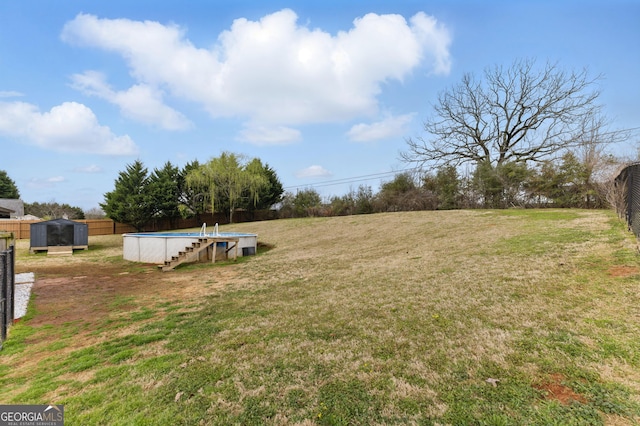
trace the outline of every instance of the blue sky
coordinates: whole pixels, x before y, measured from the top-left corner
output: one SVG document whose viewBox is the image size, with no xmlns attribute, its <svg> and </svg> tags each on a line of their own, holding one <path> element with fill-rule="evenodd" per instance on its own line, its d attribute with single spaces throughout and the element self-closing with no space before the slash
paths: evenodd
<svg viewBox="0 0 640 426">
<path fill-rule="evenodd" d="M 587 68 L 591 76 L 602 75 L 599 85 L 604 111 L 618 129 L 640 128 L 640 0 L 444 1 L 239 1 L 3 0 L 0 4 L 0 166 L 16 183 L 24 202 L 60 202 L 87 209 L 97 207 L 127 164 L 140 159 L 150 171 L 170 161 L 180 167 L 193 160 L 204 162 L 226 151 L 258 158 L 272 166 L 288 191 L 314 186 L 323 196 L 341 195 L 363 183 L 377 191 L 381 182 L 391 180 L 393 173 L 411 167 L 398 159 L 408 137 L 425 136 L 421 127 L 439 93 L 458 83 L 465 72 L 480 76 L 486 67 L 511 64 L 516 59 L 535 59 L 541 66 L 548 60 L 567 70 Z M 615 155 L 636 156 L 637 138 L 613 147 Z"/>
</svg>

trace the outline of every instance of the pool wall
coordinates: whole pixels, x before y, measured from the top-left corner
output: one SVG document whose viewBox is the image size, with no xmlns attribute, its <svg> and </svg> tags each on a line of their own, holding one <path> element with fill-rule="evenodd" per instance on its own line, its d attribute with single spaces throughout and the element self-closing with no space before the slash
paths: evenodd
<svg viewBox="0 0 640 426">
<path fill-rule="evenodd" d="M 185 248 L 191 246 L 193 242 L 197 242 L 201 236 L 196 233 L 132 233 L 130 234 L 123 234 L 123 259 L 131 261 L 163 264 L 166 261 L 170 261 L 173 256 L 177 256 L 180 251 L 185 251 Z M 219 236 L 230 237 L 238 237 L 238 257 L 243 256 L 244 253 L 249 254 L 255 254 L 257 250 L 257 234 L 220 233 Z M 231 243 L 218 242 L 217 247 L 216 259 L 223 257 L 226 250 L 226 245 Z"/>
</svg>

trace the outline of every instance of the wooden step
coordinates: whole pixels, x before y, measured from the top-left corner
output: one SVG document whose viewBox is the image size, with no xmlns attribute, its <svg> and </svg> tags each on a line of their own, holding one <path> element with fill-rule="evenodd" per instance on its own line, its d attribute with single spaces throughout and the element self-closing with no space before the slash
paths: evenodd
<svg viewBox="0 0 640 426">
<path fill-rule="evenodd" d="M 58 256 L 68 256 L 73 254 L 73 250 L 72 246 L 49 246 L 47 250 L 47 254 L 49 255 Z"/>
<path fill-rule="evenodd" d="M 177 256 L 172 256 L 170 261 L 165 261 L 164 265 L 157 265 L 164 271 L 170 271 L 185 262 L 192 262 L 198 259 L 200 254 L 211 246 L 214 247 L 212 254 L 212 262 L 215 262 L 216 251 L 215 248 L 219 242 L 228 244 L 225 253 L 227 257 L 230 250 L 235 249 L 234 254 L 234 260 L 237 260 L 237 255 L 239 239 L 237 238 L 211 237 L 213 238 L 202 237 L 196 242 L 192 242 L 191 246 L 185 247 L 184 251 L 179 251 Z M 235 242 L 233 246 L 227 243 L 231 242 Z"/>
</svg>

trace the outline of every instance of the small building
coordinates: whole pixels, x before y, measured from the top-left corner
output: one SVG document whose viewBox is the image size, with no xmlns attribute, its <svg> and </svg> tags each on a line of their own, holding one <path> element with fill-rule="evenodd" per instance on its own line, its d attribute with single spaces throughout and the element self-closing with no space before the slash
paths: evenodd
<svg viewBox="0 0 640 426">
<path fill-rule="evenodd" d="M 0 199 L 0 218 L 7 219 L 13 219 L 24 215 L 24 202 L 19 199 Z"/>
<path fill-rule="evenodd" d="M 0 206 L 0 219 L 9 219 L 14 211 L 10 209 Z"/>
<path fill-rule="evenodd" d="M 30 224 L 30 252 L 46 251 L 50 254 L 72 254 L 73 250 L 78 249 L 88 249 L 88 225 L 66 219 L 56 219 Z"/>
</svg>

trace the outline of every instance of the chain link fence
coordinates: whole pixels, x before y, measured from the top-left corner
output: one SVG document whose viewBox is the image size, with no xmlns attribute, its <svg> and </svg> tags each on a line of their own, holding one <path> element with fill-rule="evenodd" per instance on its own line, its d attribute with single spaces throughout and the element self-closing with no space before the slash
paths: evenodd
<svg viewBox="0 0 640 426">
<path fill-rule="evenodd" d="M 626 221 L 630 230 L 638 237 L 640 237 L 640 163 L 633 163 L 623 168 L 615 179 L 615 194 L 613 203 L 619 216 Z"/>
</svg>

